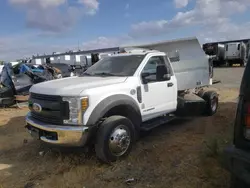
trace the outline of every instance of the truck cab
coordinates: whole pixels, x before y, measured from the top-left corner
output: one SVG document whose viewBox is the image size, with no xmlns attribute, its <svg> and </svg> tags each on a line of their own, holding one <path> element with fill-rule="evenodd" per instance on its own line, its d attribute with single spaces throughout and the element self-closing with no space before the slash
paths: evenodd
<svg viewBox="0 0 250 188">
<path fill-rule="evenodd" d="M 104 57 L 85 71 L 81 76 L 61 79 L 40 83 L 33 86 L 30 90 L 29 106 L 30 110 L 26 117 L 26 128 L 33 137 L 48 143 L 57 145 L 80 146 L 80 147 L 93 144 L 98 158 L 105 162 L 111 162 L 129 154 L 133 145 L 139 136 L 140 131 L 147 131 L 159 125 L 167 123 L 175 118 L 174 114 L 179 106 L 183 107 L 186 104 L 178 102 L 184 100 L 185 93 L 183 90 L 181 96 L 179 95 L 177 79 L 171 63 L 166 53 L 155 50 L 132 50 L 120 54 Z M 213 92 L 206 93 L 202 91 L 193 98 L 189 99 L 189 104 L 195 101 L 203 107 L 206 106 L 210 115 L 212 115 L 216 112 L 218 104 L 217 94 Z M 203 62 L 207 65 L 204 69 L 207 74 L 207 82 L 209 83 L 210 76 L 209 71 L 209 65 L 205 57 Z M 204 78 L 204 74 L 195 74 L 199 77 Z M 191 83 L 190 78 L 188 83 L 200 85 L 202 83 Z M 188 72 L 178 67 L 178 71 Z M 198 69 L 202 70 L 200 63 Z"/>
</svg>

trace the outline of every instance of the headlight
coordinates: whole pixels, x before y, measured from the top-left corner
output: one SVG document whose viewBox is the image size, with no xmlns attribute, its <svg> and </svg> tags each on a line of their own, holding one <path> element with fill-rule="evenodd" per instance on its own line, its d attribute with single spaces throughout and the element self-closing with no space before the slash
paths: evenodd
<svg viewBox="0 0 250 188">
<path fill-rule="evenodd" d="M 78 97 L 63 97 L 63 101 L 67 101 L 69 104 L 69 119 L 65 120 L 64 121 L 65 124 L 72 124 L 76 125 L 79 124 L 79 125 L 83 123 L 83 114 L 86 110 L 88 107 L 88 97 L 76 98 Z"/>
</svg>

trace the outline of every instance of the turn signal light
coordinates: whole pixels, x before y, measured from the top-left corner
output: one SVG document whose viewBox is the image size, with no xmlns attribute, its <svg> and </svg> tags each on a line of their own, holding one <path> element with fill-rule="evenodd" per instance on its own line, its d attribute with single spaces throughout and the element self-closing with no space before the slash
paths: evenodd
<svg viewBox="0 0 250 188">
<path fill-rule="evenodd" d="M 244 129 L 245 138 L 249 140 L 250 140 L 250 103 L 247 103 L 245 106 L 244 121 L 245 126 Z"/>
<path fill-rule="evenodd" d="M 82 98 L 81 101 L 81 107 L 82 111 L 86 111 L 86 109 L 87 109 L 89 104 L 88 103 L 88 98 L 86 97 L 84 98 Z"/>
<path fill-rule="evenodd" d="M 245 124 L 247 128 L 250 128 L 250 115 L 246 115 L 245 118 Z"/>
<path fill-rule="evenodd" d="M 245 126 L 248 128 L 250 128 L 250 104 L 248 104 L 246 105 L 245 114 Z"/>
</svg>

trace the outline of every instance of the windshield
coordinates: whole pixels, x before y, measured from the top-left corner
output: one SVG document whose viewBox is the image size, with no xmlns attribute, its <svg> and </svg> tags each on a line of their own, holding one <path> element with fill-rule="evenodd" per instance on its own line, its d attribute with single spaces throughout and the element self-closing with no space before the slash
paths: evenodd
<svg viewBox="0 0 250 188">
<path fill-rule="evenodd" d="M 138 67 L 144 58 L 146 56 L 142 55 L 130 55 L 128 56 L 115 56 L 105 57 L 89 68 L 85 71 L 83 75 L 96 76 L 96 75 L 103 76 L 132 76 L 135 72 Z"/>
</svg>

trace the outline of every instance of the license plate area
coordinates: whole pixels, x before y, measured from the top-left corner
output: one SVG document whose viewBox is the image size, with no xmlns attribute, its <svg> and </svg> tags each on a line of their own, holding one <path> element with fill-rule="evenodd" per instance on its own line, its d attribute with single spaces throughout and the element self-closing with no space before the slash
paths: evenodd
<svg viewBox="0 0 250 188">
<path fill-rule="evenodd" d="M 33 125 L 27 124 L 26 127 L 31 136 L 35 139 L 36 139 L 40 140 L 42 136 L 43 137 L 44 137 L 50 140 L 56 140 L 54 141 L 58 140 L 58 136 L 57 132 L 54 132 L 42 130 L 38 128 L 31 126 Z"/>
<path fill-rule="evenodd" d="M 29 129 L 29 133 L 30 133 L 32 137 L 38 140 L 40 139 L 40 133 L 39 129 L 33 128 L 35 127 L 30 127 Z"/>
</svg>

